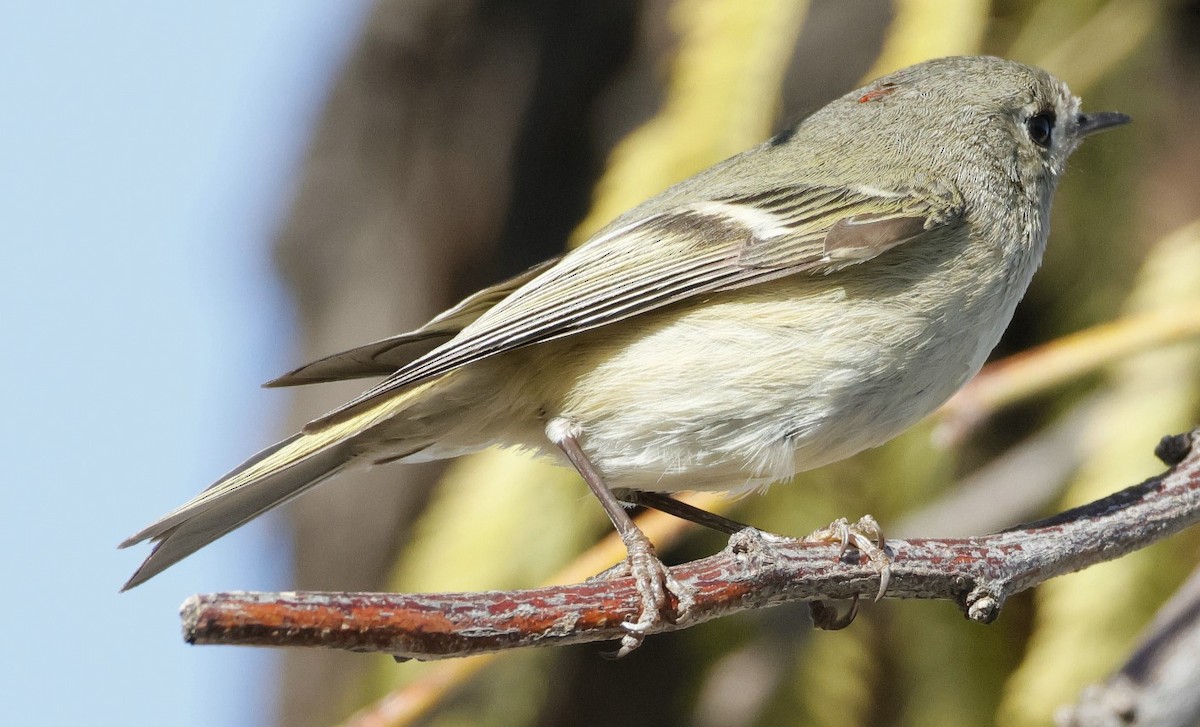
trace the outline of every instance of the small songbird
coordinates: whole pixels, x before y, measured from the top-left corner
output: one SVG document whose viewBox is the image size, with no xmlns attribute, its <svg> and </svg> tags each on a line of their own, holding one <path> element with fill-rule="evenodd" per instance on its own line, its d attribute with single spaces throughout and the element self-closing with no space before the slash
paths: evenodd
<svg viewBox="0 0 1200 727">
<path fill-rule="evenodd" d="M 199 495 L 122 543 L 156 542 L 153 551 L 124 587 L 132 588 L 228 532 L 348 467 L 452 457 L 494 446 L 525 447 L 571 462 L 603 505 L 628 548 L 628 568 L 641 594 L 641 613 L 627 625 L 626 652 L 659 619 L 669 591 L 686 613 L 691 594 L 671 577 L 621 503 L 639 494 L 690 490 L 745 491 L 852 455 L 889 440 L 936 408 L 977 372 L 1004 331 L 1042 258 L 1053 192 L 1070 154 L 1085 136 L 1130 120 L 1119 112 L 1085 113 L 1066 85 L 1039 69 L 991 57 L 950 57 L 917 64 L 853 91 L 771 139 L 675 185 L 616 219 L 577 249 L 467 298 L 419 329 L 315 361 L 269 383 L 276 387 L 383 375 L 383 382 L 242 464 Z"/>
</svg>

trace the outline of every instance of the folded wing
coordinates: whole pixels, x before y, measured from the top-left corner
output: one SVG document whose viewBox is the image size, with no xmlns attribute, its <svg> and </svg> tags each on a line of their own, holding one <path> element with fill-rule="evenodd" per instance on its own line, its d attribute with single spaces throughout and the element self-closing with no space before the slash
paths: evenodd
<svg viewBox="0 0 1200 727">
<path fill-rule="evenodd" d="M 698 295 L 735 289 L 795 274 L 827 274 L 876 257 L 935 228 L 959 223 L 962 201 L 954 193 L 932 194 L 853 187 L 785 187 L 765 193 L 730 196 L 692 203 L 612 227 L 534 275 L 443 344 L 407 364 L 351 402 L 308 425 L 313 430 L 349 416 L 383 396 L 451 370 L 509 350 L 570 335 L 612 323 Z"/>
</svg>

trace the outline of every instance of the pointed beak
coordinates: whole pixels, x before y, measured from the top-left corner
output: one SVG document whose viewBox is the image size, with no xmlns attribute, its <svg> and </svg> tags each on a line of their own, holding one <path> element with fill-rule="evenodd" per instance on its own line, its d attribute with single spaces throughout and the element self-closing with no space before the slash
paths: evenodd
<svg viewBox="0 0 1200 727">
<path fill-rule="evenodd" d="M 1126 124 L 1132 120 L 1130 116 L 1117 112 L 1094 112 L 1092 113 L 1080 113 L 1076 118 L 1076 129 L 1079 137 L 1084 137 L 1109 128 Z"/>
</svg>

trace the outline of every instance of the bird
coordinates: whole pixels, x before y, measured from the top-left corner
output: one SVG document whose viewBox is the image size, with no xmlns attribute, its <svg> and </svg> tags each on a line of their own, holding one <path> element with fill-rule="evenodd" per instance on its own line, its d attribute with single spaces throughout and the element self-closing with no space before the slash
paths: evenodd
<svg viewBox="0 0 1200 727">
<path fill-rule="evenodd" d="M 635 648 L 674 595 L 682 619 L 692 605 L 691 591 L 675 580 L 627 511 L 627 502 L 671 503 L 662 495 L 683 491 L 749 492 L 882 444 L 934 410 L 979 370 L 1009 322 L 1043 256 L 1052 198 L 1069 156 L 1085 136 L 1130 121 L 1117 112 L 1085 113 L 1066 85 L 1043 70 L 995 57 L 934 58 L 855 89 L 754 147 L 682 181 L 620 216 L 575 249 L 468 297 L 422 327 L 314 361 L 265 384 L 279 387 L 382 376 L 382 380 L 293 435 L 251 457 L 201 493 L 121 543 L 153 542 L 153 550 L 121 590 L 132 588 L 234 529 L 348 468 L 451 458 L 495 446 L 529 449 L 575 467 L 603 507 L 629 551 L 623 570 L 638 586 L 640 612 L 626 621 L 622 652 Z"/>
</svg>

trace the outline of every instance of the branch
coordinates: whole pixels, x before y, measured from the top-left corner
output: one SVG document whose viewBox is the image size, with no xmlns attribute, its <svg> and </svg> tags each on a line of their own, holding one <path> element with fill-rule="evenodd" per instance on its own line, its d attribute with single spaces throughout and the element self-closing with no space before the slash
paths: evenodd
<svg viewBox="0 0 1200 727">
<path fill-rule="evenodd" d="M 189 643 L 319 647 L 393 654 L 400 658 L 434 659 L 464 656 L 526 646 L 551 646 L 617 639 L 625 634 L 620 625 L 637 617 L 640 601 L 631 578 L 618 578 L 519 591 L 439 594 L 326 593 L 319 592 L 214 594 L 191 597 L 181 609 L 185 638 Z M 1155 453 L 1171 467 L 1166 473 L 1097 501 L 1038 522 L 996 534 L 972 538 L 889 540 L 886 546 L 893 559 L 887 598 L 953 599 L 972 621 L 994 621 L 1007 598 L 1053 577 L 1115 558 L 1164 538 L 1200 521 L 1200 428 L 1188 434 L 1164 438 Z M 695 604 L 686 622 L 664 621 L 650 633 L 678 630 L 741 611 L 792 602 L 872 596 L 879 587 L 879 575 L 867 558 L 852 549 L 839 559 L 837 546 L 784 538 L 749 529 L 731 537 L 728 547 L 714 556 L 670 568 L 674 577 L 695 590 Z"/>
<path fill-rule="evenodd" d="M 1200 648 L 1200 569 L 1196 569 L 1180 589 L 1162 608 L 1141 638 L 1137 647 L 1124 665 L 1103 684 L 1092 685 L 1084 689 L 1077 704 L 1061 711 L 1055 721 L 1064 727 L 1100 727 L 1104 725 L 1155 725 L 1161 727 L 1183 727 L 1200 723 L 1200 690 L 1196 689 L 1200 668 L 1196 655 Z"/>
</svg>

